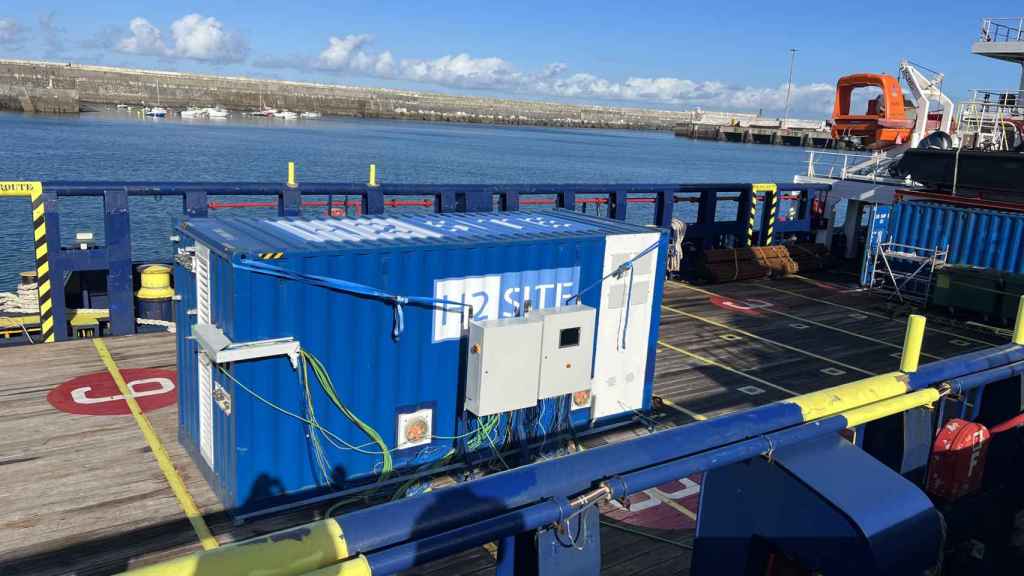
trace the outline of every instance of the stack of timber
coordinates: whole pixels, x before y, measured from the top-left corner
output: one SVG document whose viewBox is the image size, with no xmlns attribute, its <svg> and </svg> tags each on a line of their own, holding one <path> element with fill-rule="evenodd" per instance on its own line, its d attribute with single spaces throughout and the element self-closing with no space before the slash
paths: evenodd
<svg viewBox="0 0 1024 576">
<path fill-rule="evenodd" d="M 698 260 L 697 271 L 700 277 L 710 282 L 715 283 L 783 276 L 826 268 L 830 263 L 828 251 L 824 245 L 807 243 L 783 245 L 709 250 L 702 253 Z"/>
</svg>

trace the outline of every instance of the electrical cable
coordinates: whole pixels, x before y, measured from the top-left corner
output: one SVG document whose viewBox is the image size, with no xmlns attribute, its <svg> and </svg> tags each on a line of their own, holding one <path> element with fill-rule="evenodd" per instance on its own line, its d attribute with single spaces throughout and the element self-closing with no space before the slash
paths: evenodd
<svg viewBox="0 0 1024 576">
<path fill-rule="evenodd" d="M 381 436 L 374 428 L 363 421 L 342 402 L 334 387 L 330 377 L 326 369 L 316 356 L 304 349 L 300 349 L 300 355 L 307 361 L 318 381 L 323 391 L 335 406 L 341 412 L 379 447 L 382 460 L 380 479 L 386 478 L 393 470 L 393 461 L 390 450 Z"/>
<path fill-rule="evenodd" d="M 379 455 L 379 453 L 374 451 L 365 450 L 365 447 L 375 445 L 371 442 L 356 446 L 347 443 L 337 435 L 318 423 L 288 410 L 267 399 L 238 380 L 221 366 L 218 365 L 218 369 L 234 383 L 243 390 L 261 402 L 274 409 L 294 419 L 306 424 L 312 424 L 326 437 L 340 443 L 346 447 L 339 449 L 351 450 L 370 455 Z"/>
<path fill-rule="evenodd" d="M 449 306 L 471 308 L 470 304 L 431 297 L 397 295 L 374 287 L 342 279 L 293 271 L 282 267 L 251 260 L 234 263 L 235 268 L 254 272 L 288 280 L 293 280 L 320 287 L 353 295 L 380 300 L 393 306 L 393 324 L 392 337 L 397 341 L 404 330 L 404 305 L 411 304 L 435 308 L 439 306 L 446 310 Z"/>
<path fill-rule="evenodd" d="M 573 295 L 568 296 L 565 301 L 565 305 L 574 300 L 578 303 L 582 295 L 603 283 L 606 280 L 612 277 L 621 278 L 627 271 L 631 269 L 634 263 L 659 247 L 661 240 L 655 242 L 640 252 L 635 256 L 624 262 L 611 272 Z"/>
</svg>

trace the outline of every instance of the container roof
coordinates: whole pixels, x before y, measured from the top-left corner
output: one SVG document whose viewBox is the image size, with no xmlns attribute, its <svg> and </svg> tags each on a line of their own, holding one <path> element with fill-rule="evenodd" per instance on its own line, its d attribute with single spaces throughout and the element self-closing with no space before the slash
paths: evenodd
<svg viewBox="0 0 1024 576">
<path fill-rule="evenodd" d="M 393 214 L 355 218 L 269 218 L 235 217 L 196 218 L 182 222 L 180 230 L 216 250 L 231 254 L 254 254 L 270 252 L 301 253 L 326 252 L 411 246 L 446 245 L 466 243 L 523 241 L 549 238 L 599 236 L 653 232 L 650 228 L 605 218 L 585 215 L 565 210 L 550 211 L 425 214 Z"/>
</svg>

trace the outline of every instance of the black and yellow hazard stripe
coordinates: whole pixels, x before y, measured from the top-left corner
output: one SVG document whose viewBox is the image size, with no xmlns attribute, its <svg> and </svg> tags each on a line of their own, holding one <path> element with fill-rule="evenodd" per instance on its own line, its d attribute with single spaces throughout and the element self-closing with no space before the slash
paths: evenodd
<svg viewBox="0 0 1024 576">
<path fill-rule="evenodd" d="M 258 253 L 258 257 L 263 260 L 276 260 L 281 259 L 285 256 L 283 252 L 266 252 L 262 253 Z"/>
<path fill-rule="evenodd" d="M 39 306 L 42 339 L 45 342 L 53 342 L 55 338 L 53 311 L 53 294 L 49 263 L 45 211 L 45 207 L 42 195 L 42 188 L 41 184 L 32 188 L 30 195 L 32 211 Z"/>
<path fill-rule="evenodd" d="M 758 197 L 757 193 L 751 193 L 751 221 L 746 224 L 746 245 L 750 246 L 754 246 L 754 220 L 757 216 L 758 212 Z"/>
<path fill-rule="evenodd" d="M 0 197 L 29 197 L 31 202 L 39 305 L 42 341 L 52 343 L 55 339 L 53 312 L 53 295 L 49 261 L 43 189 L 41 182 L 0 182 Z"/>
<path fill-rule="evenodd" d="M 778 200 L 777 185 L 773 183 L 758 183 L 752 185 L 752 204 L 749 227 L 748 228 L 748 245 L 753 245 L 753 231 L 757 201 L 757 193 L 764 193 L 766 201 L 766 208 L 768 212 L 768 221 L 763 242 L 764 245 L 769 245 L 773 242 L 774 229 Z"/>
</svg>

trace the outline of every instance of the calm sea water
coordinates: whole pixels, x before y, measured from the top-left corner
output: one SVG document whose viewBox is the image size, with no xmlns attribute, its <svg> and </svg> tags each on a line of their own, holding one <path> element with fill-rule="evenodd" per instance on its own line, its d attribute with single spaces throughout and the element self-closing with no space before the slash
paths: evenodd
<svg viewBox="0 0 1024 576">
<path fill-rule="evenodd" d="M 229 121 L 146 119 L 123 113 L 102 113 L 55 117 L 4 113 L 0 115 L 0 180 L 98 180 L 285 181 L 288 160 L 297 162 L 299 181 L 365 181 L 369 163 L 377 163 L 380 181 L 410 183 L 576 183 L 790 181 L 794 173 L 804 170 L 805 152 L 796 148 L 692 141 L 667 133 L 506 127 L 350 119 L 291 121 L 259 119 Z M 0 198 L 0 291 L 13 290 L 18 272 L 32 269 L 32 234 L 28 201 Z M 182 206 L 178 199 L 133 198 L 130 206 L 135 259 L 167 259 L 172 255 L 168 237 Z M 103 236 L 100 199 L 83 198 L 61 200 L 62 234 L 66 245 L 71 245 L 76 231 L 92 231 L 100 242 Z M 630 219 L 650 223 L 651 207 L 633 204 L 629 207 Z M 677 216 L 692 219 L 692 205 L 677 205 Z M 238 214 L 239 209 L 215 212 Z"/>
</svg>

